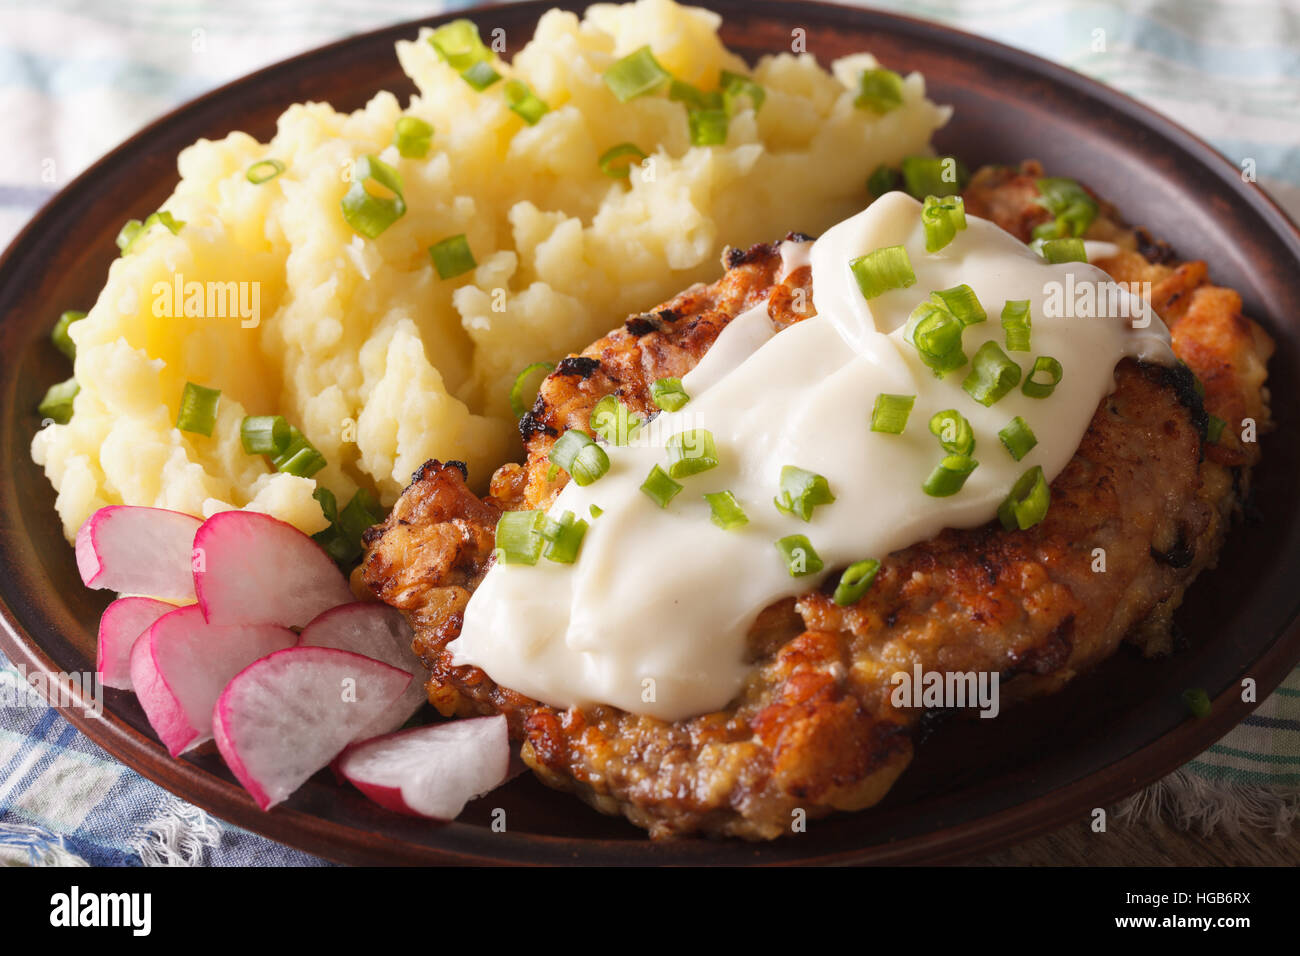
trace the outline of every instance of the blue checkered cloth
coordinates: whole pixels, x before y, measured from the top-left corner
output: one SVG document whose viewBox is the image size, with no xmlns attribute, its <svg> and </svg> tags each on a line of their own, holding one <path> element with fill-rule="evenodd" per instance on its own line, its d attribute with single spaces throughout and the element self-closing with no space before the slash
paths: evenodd
<svg viewBox="0 0 1300 956">
<path fill-rule="evenodd" d="M 461 0 L 197 0 L 177 7 L 147 0 L 45 0 L 41 4 L 0 3 L 0 123 L 7 147 L 0 154 L 0 244 L 5 244 L 54 192 L 41 173 L 52 163 L 64 183 L 139 127 L 188 98 L 261 66 L 346 35 L 469 5 Z M 1253 159 L 1264 187 L 1296 216 L 1300 209 L 1300 15 L 1296 0 L 1056 0 L 889 0 L 876 5 L 938 20 L 1036 52 L 1127 91 L 1211 140 L 1235 165 Z M 123 767 L 38 700 L 28 700 L 22 675 L 0 657 L 0 699 L 23 698 L 0 707 L 0 863 L 69 865 L 313 865 L 323 861 L 221 822 Z M 1300 787 L 1300 679 L 1299 670 L 1256 713 L 1212 749 L 1146 794 L 1146 802 L 1186 821 L 1218 815 L 1235 804 L 1269 809 L 1240 817 L 1278 830 L 1296 814 Z"/>
<path fill-rule="evenodd" d="M 315 865 L 323 861 L 222 822 L 176 797 L 116 761 L 43 702 L 13 665 L 6 661 L 0 671 L 0 835 L 0 864 L 139 866 L 146 863 L 154 865 Z"/>
</svg>

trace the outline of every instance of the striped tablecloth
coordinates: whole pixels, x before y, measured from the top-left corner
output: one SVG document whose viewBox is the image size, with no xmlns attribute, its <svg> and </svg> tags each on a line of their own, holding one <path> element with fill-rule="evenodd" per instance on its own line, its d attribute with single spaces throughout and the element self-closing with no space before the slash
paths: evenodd
<svg viewBox="0 0 1300 956">
<path fill-rule="evenodd" d="M 136 129 L 187 99 L 251 70 L 343 36 L 469 4 L 456 0 L 0 0 L 0 126 L 7 147 L 0 151 L 0 246 L 6 243 L 55 191 Z M 1262 185 L 1300 220 L 1300 0 L 889 0 L 875 5 L 941 21 L 1038 53 L 1117 87 L 1200 133 L 1236 164 L 1253 159 Z M 117 763 L 31 694 L 14 666 L 0 660 L 0 863 L 156 865 L 308 865 L 322 862 L 209 817 Z M 1284 832 L 1300 809 L 1300 670 L 1248 719 L 1204 754 L 1121 808 L 1128 815 L 1159 813 L 1185 826 L 1247 825 Z"/>
</svg>

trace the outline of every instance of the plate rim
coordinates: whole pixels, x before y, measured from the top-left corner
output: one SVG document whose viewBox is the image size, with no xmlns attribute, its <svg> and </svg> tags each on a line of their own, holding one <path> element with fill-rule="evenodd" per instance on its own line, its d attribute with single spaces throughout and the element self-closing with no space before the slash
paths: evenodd
<svg viewBox="0 0 1300 956">
<path fill-rule="evenodd" d="M 653 842 L 524 834 L 514 846 L 522 853 L 471 852 L 461 848 L 408 842 L 285 805 L 265 814 L 239 786 L 186 761 L 170 758 L 160 744 L 105 708 L 102 718 L 92 718 L 76 700 L 58 708 L 64 718 L 114 758 L 173 794 L 236 825 L 270 839 L 337 862 L 405 864 L 476 864 L 527 861 L 529 857 L 575 856 L 570 862 L 594 862 L 580 858 L 582 848 L 594 849 L 601 863 L 684 862 L 671 857 L 660 861 Z M 1073 817 L 1072 806 L 1088 801 L 1106 806 L 1177 769 L 1237 725 L 1258 706 L 1243 703 L 1230 685 L 1215 700 L 1211 716 L 1172 731 L 1086 775 L 1031 799 L 980 817 L 889 842 L 851 848 L 816 858 L 822 863 L 952 862 L 1058 828 Z M 1244 184 L 1237 167 L 1199 136 L 1127 94 L 1041 56 L 951 26 L 895 12 L 809 0 L 687 0 L 728 17 L 759 8 L 766 17 L 814 17 L 826 23 L 849 18 L 865 29 L 883 21 L 909 36 L 936 34 L 983 57 L 1011 63 L 1095 100 L 1163 137 L 1225 184 L 1237 201 L 1247 203 L 1286 243 L 1292 256 L 1300 262 L 1300 228 L 1258 183 Z M 331 57 L 349 46 L 377 40 L 380 35 L 412 36 L 421 28 L 465 17 L 480 22 L 498 13 L 534 22 L 551 7 L 580 10 L 589 4 L 565 0 L 532 0 L 462 8 L 354 34 L 288 57 L 231 80 L 164 113 L 110 150 L 51 197 L 17 234 L 0 257 L 0 282 L 5 279 L 35 235 L 69 203 L 78 203 L 106 171 L 183 115 L 230 99 L 238 90 Z M 1300 616 L 1293 615 L 1261 656 L 1248 664 L 1263 701 L 1300 660 Z M 48 675 L 59 671 L 43 647 L 22 625 L 0 593 L 0 647 L 13 662 Z M 747 845 L 698 840 L 694 844 L 719 849 L 686 862 L 735 864 Z M 1166 751 L 1160 744 L 1177 731 L 1189 753 Z M 612 859 L 645 850 L 645 860 Z M 461 831 L 483 828 L 454 822 L 445 826 Z M 800 864 L 801 860 L 762 860 L 771 865 Z M 577 812 L 597 812 L 574 800 Z"/>
</svg>

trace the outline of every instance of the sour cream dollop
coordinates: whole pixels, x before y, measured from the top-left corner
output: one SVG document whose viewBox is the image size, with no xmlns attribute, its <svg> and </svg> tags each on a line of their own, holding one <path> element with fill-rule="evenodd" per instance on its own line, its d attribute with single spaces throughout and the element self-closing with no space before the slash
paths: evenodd
<svg viewBox="0 0 1300 956">
<path fill-rule="evenodd" d="M 760 612 L 774 601 L 808 591 L 863 557 L 880 558 L 950 528 L 976 527 L 992 519 L 1018 477 L 1038 464 L 1049 482 L 1071 459 L 1100 401 L 1115 388 L 1114 367 L 1125 355 L 1160 364 L 1174 362 L 1167 328 L 1097 268 L 1081 262 L 1052 265 L 993 223 L 968 215 L 968 227 L 937 253 L 926 253 L 920 203 L 897 191 L 882 197 L 811 244 L 786 243 L 781 250 L 785 272 L 810 260 L 817 314 L 776 334 L 764 304 L 735 318 L 682 384 L 692 400 L 679 411 L 661 413 L 626 447 L 608 447 L 610 471 L 586 488 L 570 481 L 549 510 L 555 518 L 569 510 L 590 524 L 575 564 L 493 565 L 467 605 L 461 636 L 451 644 L 455 663 L 481 666 L 496 682 L 557 707 L 605 704 L 666 720 L 680 720 L 722 708 L 737 694 L 747 673 L 746 635 Z M 971 365 L 938 379 L 903 336 L 908 317 L 933 292 L 964 284 L 973 288 L 989 319 L 964 329 L 963 348 L 970 357 L 987 340 L 1006 348 L 1000 317 L 1005 301 L 1029 299 L 1032 318 L 1031 352 L 1008 352 L 1027 376 L 1036 356 L 1052 356 L 1063 364 L 1064 377 L 1048 399 L 1031 398 L 1016 389 L 986 408 L 960 387 Z M 665 444 L 675 433 L 698 428 L 713 432 L 720 465 L 680 481 L 686 487 L 663 509 L 639 489 L 654 465 L 668 466 Z M 955 496 L 931 498 L 921 486 L 945 453 L 928 427 L 932 414 L 956 408 L 973 426 L 977 467 Z M 865 300 L 848 265 L 855 257 L 896 244 L 907 248 L 916 284 Z M 815 508 L 808 523 L 777 509 L 773 503 L 786 464 L 825 476 L 836 501 Z M 870 430 L 872 407 L 880 393 L 916 396 L 905 431 L 898 435 Z M 821 573 L 793 578 L 774 542 L 794 533 L 806 536 L 825 565 Z M 750 520 L 726 532 L 711 522 L 705 492 L 732 491 Z M 1019 462 L 1007 451 L 996 434 L 1016 416 L 1026 419 L 1039 443 Z M 1078 316 L 1062 295 L 1091 283 L 1111 291 L 1088 298 L 1103 314 Z"/>
</svg>

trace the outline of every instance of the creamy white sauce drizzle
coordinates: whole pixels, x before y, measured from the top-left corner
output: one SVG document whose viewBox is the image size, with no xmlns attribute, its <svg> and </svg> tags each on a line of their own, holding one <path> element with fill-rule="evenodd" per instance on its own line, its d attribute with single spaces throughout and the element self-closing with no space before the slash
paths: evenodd
<svg viewBox="0 0 1300 956">
<path fill-rule="evenodd" d="M 919 202 L 892 192 L 811 244 L 785 243 L 781 248 L 784 274 L 810 261 L 818 314 L 775 334 L 764 304 L 734 319 L 683 383 L 692 400 L 682 410 L 657 416 L 630 447 L 608 447 L 611 470 L 591 486 L 566 485 L 549 513 L 571 511 L 591 524 L 576 564 L 494 565 L 469 601 L 460 638 L 451 645 L 456 663 L 480 665 L 495 681 L 556 707 L 603 703 L 671 721 L 722 708 L 738 692 L 746 674 L 745 635 L 764 606 L 809 590 L 854 561 L 886 554 L 929 538 L 945 528 L 975 527 L 991 520 L 1017 477 L 1039 464 L 1050 481 L 1070 460 L 1101 399 L 1114 389 L 1113 367 L 1125 356 L 1172 363 L 1168 332 L 1158 318 L 1141 330 L 1122 317 L 1048 318 L 1042 309 L 1051 282 L 1111 282 L 1098 268 L 1079 263 L 1051 265 L 992 223 L 970 216 L 967 229 L 937 254 L 926 254 Z M 1065 376 L 1049 399 L 1030 399 L 1017 389 L 986 409 L 960 388 L 970 365 L 938 380 L 902 336 L 907 317 L 930 293 L 965 283 L 973 288 L 990 318 L 963 333 L 967 356 L 989 339 L 1005 345 L 1000 316 L 1005 300 L 1031 299 L 1032 351 L 1008 353 L 1027 373 L 1037 355 L 1051 355 L 1062 362 Z M 638 489 L 653 465 L 668 466 L 664 444 L 672 434 L 694 427 L 712 430 L 721 462 L 717 468 L 682 480 L 685 489 L 663 510 Z M 933 499 L 921 485 L 944 453 L 927 426 L 932 414 L 950 407 L 962 412 L 974 428 L 978 466 L 956 496 Z M 865 301 L 849 269 L 849 260 L 878 248 L 902 244 L 907 248 L 918 282 Z M 815 509 L 810 523 L 781 513 L 772 505 L 784 464 L 824 474 L 838 500 Z M 904 435 L 873 433 L 868 426 L 875 397 L 883 392 L 917 396 Z M 826 565 L 823 574 L 792 578 L 773 542 L 790 534 L 805 534 Z M 748 525 L 728 532 L 713 524 L 703 493 L 732 490 L 749 517 Z M 1021 462 L 1014 461 L 996 435 L 1017 414 L 1027 419 L 1039 443 Z"/>
<path fill-rule="evenodd" d="M 811 250 L 814 243 L 810 240 L 801 242 L 783 241 L 778 248 L 782 265 L 777 277 L 777 282 L 783 282 L 787 279 L 798 269 L 811 264 Z"/>
</svg>

